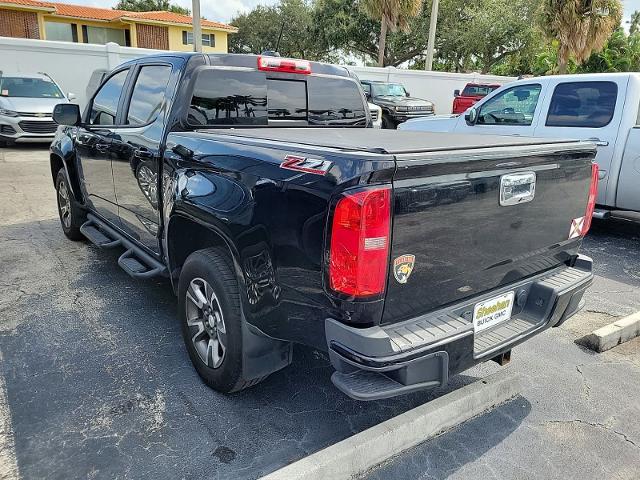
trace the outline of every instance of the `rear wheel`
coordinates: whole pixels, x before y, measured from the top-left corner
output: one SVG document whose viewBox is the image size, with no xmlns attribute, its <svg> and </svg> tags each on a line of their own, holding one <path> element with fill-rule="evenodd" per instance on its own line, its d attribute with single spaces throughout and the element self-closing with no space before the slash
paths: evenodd
<svg viewBox="0 0 640 480">
<path fill-rule="evenodd" d="M 75 199 L 68 184 L 66 176 L 61 168 L 56 178 L 56 186 L 58 211 L 63 232 L 70 239 L 76 241 L 85 239 L 79 229 L 86 219 L 85 213 Z"/>
<path fill-rule="evenodd" d="M 179 298 L 179 313 L 184 341 L 190 358 L 196 370 L 205 383 L 215 390 L 225 393 L 237 391 L 254 384 L 261 380 L 244 381 L 242 366 L 242 321 L 238 287 L 230 257 L 223 248 L 212 248 L 192 253 L 185 262 L 180 275 L 178 292 Z"/>
</svg>

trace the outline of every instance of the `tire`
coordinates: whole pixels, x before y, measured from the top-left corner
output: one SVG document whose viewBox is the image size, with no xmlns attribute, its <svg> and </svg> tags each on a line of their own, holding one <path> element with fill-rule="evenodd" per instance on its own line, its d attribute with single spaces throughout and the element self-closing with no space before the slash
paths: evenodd
<svg viewBox="0 0 640 480">
<path fill-rule="evenodd" d="M 185 262 L 180 275 L 178 291 L 179 299 L 178 306 L 183 338 L 191 361 L 199 375 L 206 384 L 218 392 L 227 393 L 235 392 L 259 382 L 262 378 L 249 381 L 244 381 L 242 365 L 243 352 L 242 331 L 242 319 L 238 286 L 230 257 L 223 248 L 211 248 L 192 253 Z"/>
<path fill-rule="evenodd" d="M 388 118 L 388 116 L 383 114 L 382 119 L 382 128 L 385 129 L 395 129 L 396 127 L 393 121 Z"/>
<path fill-rule="evenodd" d="M 86 220 L 86 215 L 83 209 L 76 201 L 72 193 L 63 170 L 58 171 L 56 179 L 56 194 L 58 210 L 61 226 L 65 236 L 74 241 L 84 240 L 84 236 L 80 231 L 80 227 Z"/>
</svg>

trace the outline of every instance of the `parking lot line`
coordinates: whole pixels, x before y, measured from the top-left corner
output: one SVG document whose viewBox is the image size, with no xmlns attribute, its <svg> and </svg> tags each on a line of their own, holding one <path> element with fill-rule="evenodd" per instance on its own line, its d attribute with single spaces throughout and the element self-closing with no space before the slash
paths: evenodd
<svg viewBox="0 0 640 480">
<path fill-rule="evenodd" d="M 18 470 L 16 458 L 15 445 L 14 437 L 8 400 L 6 390 L 6 386 L 4 376 L 0 373 L 0 480 L 12 480 L 18 478 Z M 2 352 L 0 352 L 0 364 L 2 361 Z"/>
<path fill-rule="evenodd" d="M 519 375 L 501 371 L 447 394 L 359 433 L 261 478 L 261 480 L 269 480 L 350 479 L 367 471 L 390 458 L 513 398 L 520 393 L 521 382 Z"/>
</svg>

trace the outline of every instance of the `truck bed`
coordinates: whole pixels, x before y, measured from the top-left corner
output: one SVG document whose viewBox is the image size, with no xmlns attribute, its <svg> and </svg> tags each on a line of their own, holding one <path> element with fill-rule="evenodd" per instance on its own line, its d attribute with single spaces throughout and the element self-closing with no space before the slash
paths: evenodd
<svg viewBox="0 0 640 480">
<path fill-rule="evenodd" d="M 365 172 L 377 172 L 374 183 L 390 182 L 392 186 L 391 231 L 389 249 L 389 262 L 383 311 L 379 323 L 386 326 L 435 311 L 442 307 L 484 294 L 563 265 L 568 267 L 575 260 L 582 237 L 573 233 L 572 224 L 582 222 L 587 204 L 595 146 L 584 141 L 503 136 L 474 135 L 345 128 L 253 128 L 249 129 L 198 131 L 198 138 L 208 137 L 215 142 L 262 149 L 315 155 L 331 159 L 333 165 L 324 177 L 305 178 L 305 188 L 331 191 L 337 196 L 345 184 L 353 185 L 353 180 Z M 503 203 L 503 179 L 522 178 L 529 178 L 523 188 L 534 192 L 527 200 L 510 203 Z M 398 280 L 395 269 L 405 259 L 410 259 L 411 278 Z M 290 225 L 296 202 L 288 202 L 286 207 L 274 209 L 284 214 L 283 225 Z M 290 236 L 290 227 L 270 226 L 273 235 L 283 232 Z M 278 153 L 264 157 L 278 164 L 285 155 Z M 346 167 L 354 160 L 370 164 L 360 168 Z"/>
<path fill-rule="evenodd" d="M 575 140 L 489 135 L 475 135 L 447 133 L 420 132 L 355 128 L 251 128 L 249 129 L 200 130 L 204 132 L 247 139 L 257 139 L 278 142 L 296 143 L 300 145 L 387 154 L 404 154 L 428 152 L 439 152 L 497 147 L 516 147 L 579 142 Z"/>
</svg>

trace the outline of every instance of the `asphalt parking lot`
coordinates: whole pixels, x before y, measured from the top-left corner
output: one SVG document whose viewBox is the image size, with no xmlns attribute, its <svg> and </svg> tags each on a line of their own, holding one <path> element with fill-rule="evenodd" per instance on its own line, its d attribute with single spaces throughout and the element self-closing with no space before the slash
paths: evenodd
<svg viewBox="0 0 640 480">
<path fill-rule="evenodd" d="M 331 368 L 324 353 L 297 347 L 293 365 L 254 388 L 231 396 L 222 396 L 204 386 L 189 363 L 175 318 L 175 299 L 166 281 L 134 281 L 116 265 L 117 252 L 100 250 L 86 243 L 69 242 L 60 230 L 46 148 L 26 146 L 0 151 L 0 417 L 0 478 L 48 479 L 95 478 L 185 478 L 250 479 L 258 477 L 431 399 L 501 369 L 495 364 L 485 364 L 455 378 L 447 388 L 371 403 L 355 402 L 334 389 L 330 381 Z M 640 343 L 637 339 L 600 355 L 577 346 L 573 340 L 617 318 L 640 310 L 640 224 L 611 222 L 595 224 L 582 251 L 594 258 L 597 279 L 587 296 L 585 310 L 560 329 L 551 330 L 516 348 L 509 368 L 518 371 L 526 380 L 521 397 L 432 440 L 370 472 L 367 478 L 514 478 L 525 479 L 578 478 L 638 479 L 640 448 Z"/>
</svg>

